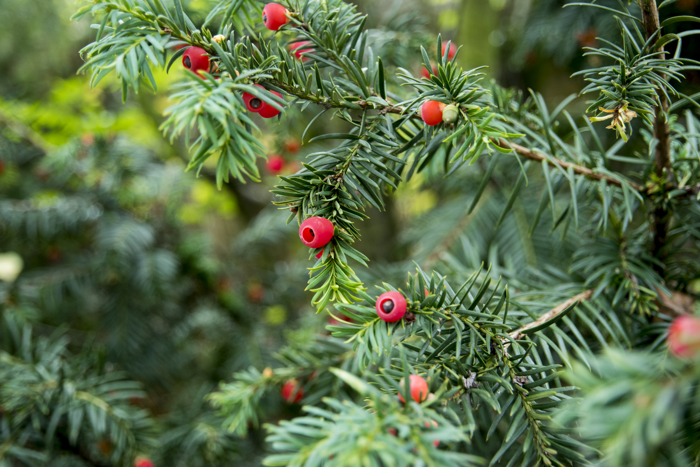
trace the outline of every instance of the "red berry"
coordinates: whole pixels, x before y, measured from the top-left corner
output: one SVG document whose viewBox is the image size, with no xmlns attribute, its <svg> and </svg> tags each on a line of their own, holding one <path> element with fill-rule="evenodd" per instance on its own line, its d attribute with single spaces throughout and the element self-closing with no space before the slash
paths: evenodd
<svg viewBox="0 0 700 467">
<path fill-rule="evenodd" d="M 0 159 L 0 176 L 2 176 L 4 174 L 6 165 L 5 164 L 4 160 Z"/>
<path fill-rule="evenodd" d="M 301 224 L 299 231 L 299 235 L 302 242 L 309 248 L 320 248 L 328 244 L 334 235 L 334 226 L 332 222 L 327 219 L 320 217 L 310 217 Z"/>
<path fill-rule="evenodd" d="M 301 54 L 308 52 L 312 52 L 314 50 L 311 48 L 303 48 L 306 46 L 313 43 L 310 41 L 302 41 L 298 42 L 292 43 L 288 46 L 290 52 L 292 52 L 296 58 L 301 60 L 304 62 L 309 60 L 308 56 L 303 58 Z"/>
<path fill-rule="evenodd" d="M 319 253 L 314 256 L 318 259 L 320 259 L 321 258 L 324 252 L 324 249 L 322 249 Z"/>
<path fill-rule="evenodd" d="M 420 376 L 416 375 L 409 375 L 410 387 L 410 391 L 412 399 L 419 403 L 423 401 L 427 398 L 429 391 L 428 385 L 426 380 Z M 400 388 L 398 396 L 401 402 L 405 402 L 405 400 L 401 393 L 405 390 L 405 381 L 403 377 L 400 382 Z"/>
<path fill-rule="evenodd" d="M 376 302 L 376 309 L 377 313 L 381 319 L 387 322 L 395 322 L 400 320 L 405 315 L 407 307 L 407 301 L 401 293 L 394 291 L 390 291 L 384 293 L 379 296 Z"/>
<path fill-rule="evenodd" d="M 134 464 L 134 467 L 154 467 L 153 463 L 150 459 L 142 457 L 137 457 Z"/>
<path fill-rule="evenodd" d="M 682 315 L 674 320 L 669 329 L 667 338 L 669 349 L 675 356 L 686 358 L 691 358 L 700 355 L 700 317 L 689 315 Z"/>
<path fill-rule="evenodd" d="M 394 427 L 390 428 L 389 427 L 388 432 L 393 436 L 397 436 L 397 432 L 396 428 L 392 428 Z"/>
<path fill-rule="evenodd" d="M 275 117 L 280 114 L 280 110 L 277 109 L 271 105 L 265 102 L 262 102 L 262 106 L 258 112 L 262 117 L 267 119 Z M 282 98 L 281 94 L 275 91 L 268 91 L 273 94 L 274 94 L 278 97 Z"/>
<path fill-rule="evenodd" d="M 438 125 L 443 122 L 443 117 L 442 113 L 444 108 L 446 104 L 436 101 L 426 101 L 421 108 L 421 117 L 426 124 L 430 126 Z"/>
<path fill-rule="evenodd" d="M 282 386 L 281 394 L 284 400 L 289 403 L 299 403 L 303 398 L 304 393 L 303 388 L 298 384 L 296 380 L 292 379 L 284 383 L 283 388 Z"/>
<path fill-rule="evenodd" d="M 284 168 L 285 162 L 281 156 L 277 155 L 272 155 L 266 163 L 266 168 L 269 173 L 275 175 L 281 173 Z"/>
<path fill-rule="evenodd" d="M 448 59 L 451 60 L 453 59 L 457 51 L 457 47 L 454 43 L 450 42 L 450 46 L 448 54 Z M 443 44 L 442 47 L 442 55 L 444 56 L 447 45 L 448 44 Z"/>
<path fill-rule="evenodd" d="M 183 55 L 183 65 L 188 69 L 194 72 L 201 77 L 203 76 L 198 72 L 202 71 L 209 72 L 210 67 L 209 58 L 206 51 L 199 47 L 192 46 L 187 48 Z"/>
<path fill-rule="evenodd" d="M 421 77 L 423 77 L 427 79 L 430 79 L 431 75 L 425 67 L 421 67 Z M 433 75 L 437 75 L 438 71 L 436 66 L 431 64 L 432 72 Z"/>
<path fill-rule="evenodd" d="M 265 103 L 259 98 L 247 92 L 244 92 L 243 97 L 244 102 L 248 111 L 255 113 L 259 113 Z M 258 84 L 254 84 L 254 86 L 258 87 L 264 90 L 264 87 Z"/>
<path fill-rule="evenodd" d="M 262 14 L 263 23 L 270 30 L 276 31 L 280 29 L 280 27 L 287 23 L 290 19 L 285 15 L 289 12 L 285 7 L 277 3 L 269 3 L 264 8 Z"/>
<path fill-rule="evenodd" d="M 292 153 L 296 153 L 300 150 L 300 145 L 298 141 L 289 139 L 285 143 L 285 148 L 288 152 Z"/>
</svg>

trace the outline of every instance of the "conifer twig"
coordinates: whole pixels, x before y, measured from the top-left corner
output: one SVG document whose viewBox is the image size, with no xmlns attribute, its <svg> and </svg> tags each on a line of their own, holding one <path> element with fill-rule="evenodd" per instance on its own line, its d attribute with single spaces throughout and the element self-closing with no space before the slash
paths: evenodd
<svg viewBox="0 0 700 467">
<path fill-rule="evenodd" d="M 538 326 L 550 320 L 555 318 L 575 303 L 588 300 L 592 296 L 594 291 L 592 289 L 583 292 L 567 300 L 541 316 L 536 320 L 523 326 L 515 331 L 508 334 L 514 341 L 520 338 L 524 331 Z"/>
</svg>

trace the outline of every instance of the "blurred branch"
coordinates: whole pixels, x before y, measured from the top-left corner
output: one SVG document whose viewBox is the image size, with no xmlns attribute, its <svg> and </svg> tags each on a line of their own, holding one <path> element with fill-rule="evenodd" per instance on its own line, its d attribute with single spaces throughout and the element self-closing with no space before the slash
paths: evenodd
<svg viewBox="0 0 700 467">
<path fill-rule="evenodd" d="M 28 126 L 9 116 L 7 114 L 1 107 L 0 110 L 0 124 L 8 128 L 12 133 L 38 150 L 43 153 L 46 154 L 55 149 L 55 146 L 47 141 L 38 133 Z"/>
</svg>

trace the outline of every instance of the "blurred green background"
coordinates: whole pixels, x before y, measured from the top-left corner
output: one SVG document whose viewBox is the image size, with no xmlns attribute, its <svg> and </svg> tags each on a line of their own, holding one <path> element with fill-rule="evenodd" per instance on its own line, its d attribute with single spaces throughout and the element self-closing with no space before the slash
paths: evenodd
<svg viewBox="0 0 700 467">
<path fill-rule="evenodd" d="M 0 297 L 2 321 L 0 348 L 16 354 L 21 345 L 13 329 L 30 322 L 35 340 L 60 333 L 68 337 L 65 347 L 70 356 L 86 355 L 71 369 L 102 374 L 119 369 L 145 386 L 145 397 L 135 397 L 131 404 L 153 414 L 157 423 L 144 429 L 144 439 L 152 439 L 150 455 L 167 466 L 258 465 L 265 435 L 258 429 L 244 442 L 223 431 L 220 420 L 204 402 L 204 396 L 238 369 L 275 366 L 273 355 L 284 343 L 304 341 L 323 331 L 328 315 L 314 313 L 306 287 L 308 252 L 297 240 L 295 225 L 284 225 L 288 214 L 274 209 L 269 191 L 277 177 L 260 161 L 262 184 L 233 182 L 217 190 L 211 166 L 197 174 L 184 171 L 189 155 L 183 140 L 170 143 L 159 131 L 170 85 L 185 76 L 179 65 L 156 76 L 159 92 L 133 95 L 122 105 L 119 85 L 113 77 L 91 90 L 86 76 L 75 75 L 82 62 L 78 51 L 95 37 L 87 18 L 79 23 L 69 21 L 78 4 L 73 0 L 0 0 L 0 175 Z M 597 63 L 583 56 L 583 47 L 597 44 L 596 36 L 614 35 L 612 19 L 592 9 L 562 9 L 562 0 L 365 0 L 356 3 L 368 16 L 378 54 L 418 75 L 421 57 L 418 48 L 394 47 L 395 41 L 432 47 L 437 33 L 463 47 L 457 62 L 466 69 L 486 65 L 488 78 L 524 90 L 532 88 L 554 104 L 583 87 L 582 79 L 569 77 L 574 71 Z M 470 266 L 488 258 L 502 264 L 531 264 L 540 252 L 575 248 L 549 232 L 529 238 L 516 205 L 508 232 L 521 232 L 511 239 L 493 232 L 492 225 L 502 199 L 495 187 L 480 211 L 469 217 L 463 216 L 464 199 L 478 182 L 479 173 L 443 180 L 438 167 L 428 169 L 389 198 L 386 213 L 369 213 L 371 218 L 360 227 L 364 237 L 358 248 L 372 259 L 372 270 L 355 269 L 366 282 L 402 280 L 413 259 L 427 269 L 457 259 Z M 264 122 L 261 138 L 270 154 L 285 158 L 284 172 L 294 172 L 306 155 L 323 148 L 323 143 L 302 146 L 300 137 L 310 117 L 293 111 L 279 121 Z M 85 451 L 77 452 L 68 441 L 53 465 L 75 465 L 112 454 L 115 447 L 103 439 L 91 439 Z M 184 3 L 195 22 L 201 22 L 216 1 L 194 0 Z M 276 397 L 268 402 L 279 419 L 299 410 Z M 679 0 L 670 9 L 697 14 L 698 0 Z M 305 139 L 338 123 L 318 120 Z M 463 244 L 449 254 L 457 236 L 471 238 L 470 248 Z M 684 86 L 697 87 L 699 77 L 691 75 Z M 572 104 L 579 112 L 585 108 L 581 97 Z"/>
</svg>

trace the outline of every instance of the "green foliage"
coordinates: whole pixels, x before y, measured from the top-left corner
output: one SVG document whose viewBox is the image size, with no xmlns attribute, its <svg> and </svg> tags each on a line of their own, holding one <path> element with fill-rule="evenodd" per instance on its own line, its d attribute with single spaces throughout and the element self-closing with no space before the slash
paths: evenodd
<svg viewBox="0 0 700 467">
<path fill-rule="evenodd" d="M 590 84 L 581 91 L 601 93 L 587 108 L 610 114 L 615 143 L 591 123 L 607 117 L 574 115 L 574 95 L 553 106 L 534 90 L 527 94 L 484 81 L 481 69 L 464 71 L 440 35 L 433 45 L 420 44 L 420 60 L 430 77 L 417 79 L 399 62 L 409 49 L 380 56 L 392 35 L 366 29 L 367 20 L 354 5 L 338 0 L 284 0 L 290 23 L 272 35 L 256 20 L 261 6 L 249 1 L 220 1 L 198 28 L 179 0 L 96 0 L 76 14 L 96 16 L 98 37 L 82 51 L 94 84 L 115 70 L 123 91 L 156 85 L 151 66 L 168 69 L 183 53 L 167 51 L 178 44 L 203 47 L 215 66 L 201 77 L 187 73 L 160 128 L 173 139 L 182 134 L 192 153 L 188 167 L 210 176 L 220 188 L 260 175 L 255 163 L 265 146 L 254 117 L 246 113 L 241 94 L 250 92 L 282 112 L 278 125 L 299 114 L 308 124 L 300 139 L 315 146 L 300 170 L 280 178 L 274 203 L 299 222 L 313 215 L 328 218 L 336 228 L 332 243 L 308 253 L 317 256 L 307 288 L 317 311 L 331 311 L 337 322 L 326 327 L 333 337 L 318 338 L 311 327 L 286 336 L 295 342 L 280 352 L 278 369 L 266 368 L 266 357 L 234 365 L 234 380 L 207 396 L 219 414 L 200 408 L 173 418 L 158 458 L 170 463 L 180 454 L 196 459 L 184 465 L 221 464 L 240 450 L 235 435 L 254 434 L 261 421 L 275 419 L 280 410 L 275 392 L 284 384 L 294 384 L 303 396 L 305 414 L 269 427 L 267 465 L 577 465 L 589 462 L 620 466 L 655 459 L 659 465 L 688 465 L 697 460 L 697 362 L 665 362 L 663 338 L 674 311 L 665 298 L 696 294 L 699 237 L 697 120 L 692 110 L 679 111 L 697 103 L 670 84 L 695 62 L 681 57 L 681 36 L 661 32 L 669 25 L 698 18 L 672 15 L 656 25 L 651 1 L 636 9 L 593 2 L 568 6 L 615 15 L 622 43 L 603 38 L 604 48 L 589 47 L 590 57 L 614 63 L 582 72 Z M 96 287 L 107 327 L 119 322 L 137 345 L 120 356 L 123 345 L 108 347 L 120 365 L 139 375 L 133 351 L 142 351 L 158 327 L 128 313 L 168 305 L 161 318 L 185 330 L 197 327 L 183 312 L 200 299 L 187 294 L 185 264 L 204 277 L 211 273 L 183 251 L 182 228 L 163 247 L 157 227 L 134 213 L 149 209 L 132 196 L 158 176 L 143 176 L 149 166 L 136 150 L 103 158 L 134 160 L 133 173 L 108 170 L 104 184 L 77 183 L 83 202 L 42 210 L 41 196 L 29 205 L 9 202 L 1 222 L 14 246 L 24 234 L 50 239 L 64 229 L 82 232 L 101 254 L 72 276 Z M 399 287 L 396 270 L 406 271 L 406 262 L 353 271 L 349 259 L 368 266 L 357 221 L 368 221 L 368 212 L 387 211 L 414 184 L 431 187 L 444 202 L 404 231 L 407 244 L 427 244 L 416 274 Z M 246 323 L 243 309 L 259 311 L 260 295 L 240 307 L 234 298 L 205 293 L 214 309 L 213 332 L 230 326 L 242 342 L 266 337 Z M 396 289 L 406 297 L 409 307 L 403 320 L 390 325 L 376 316 L 374 282 L 378 293 Z M 425 377 L 432 391 L 425 402 L 399 404 L 400 381 L 413 373 Z M 433 100 L 457 107 L 457 121 L 430 127 L 421 122 L 419 107 Z M 252 247 L 267 219 L 262 215 L 243 238 L 239 252 Z M 272 276 L 277 288 L 302 288 L 280 268 Z M 310 51 L 297 60 L 288 45 L 307 40 Z M 92 217 L 86 213 L 94 199 L 111 208 Z M 160 341 L 152 352 L 165 357 L 176 342 Z M 316 130 L 323 117 L 334 117 L 336 128 Z M 260 245 L 273 243 L 281 230 L 271 229 Z M 67 214 L 72 205 L 86 211 L 75 221 Z M 15 293 L 17 298 L 41 308 L 41 301 Z M 264 313 L 274 321 L 284 310 L 269 308 Z M 628 139 L 627 124 L 644 126 Z M 224 39 L 212 39 L 215 20 Z M 673 59 L 660 49 L 676 44 Z M 176 223 L 168 215 L 158 218 L 168 226 Z M 130 215 L 113 207 L 129 205 Z M 162 367 L 178 366 L 164 357 Z M 439 236 L 431 246 L 424 239 Z"/>
</svg>

